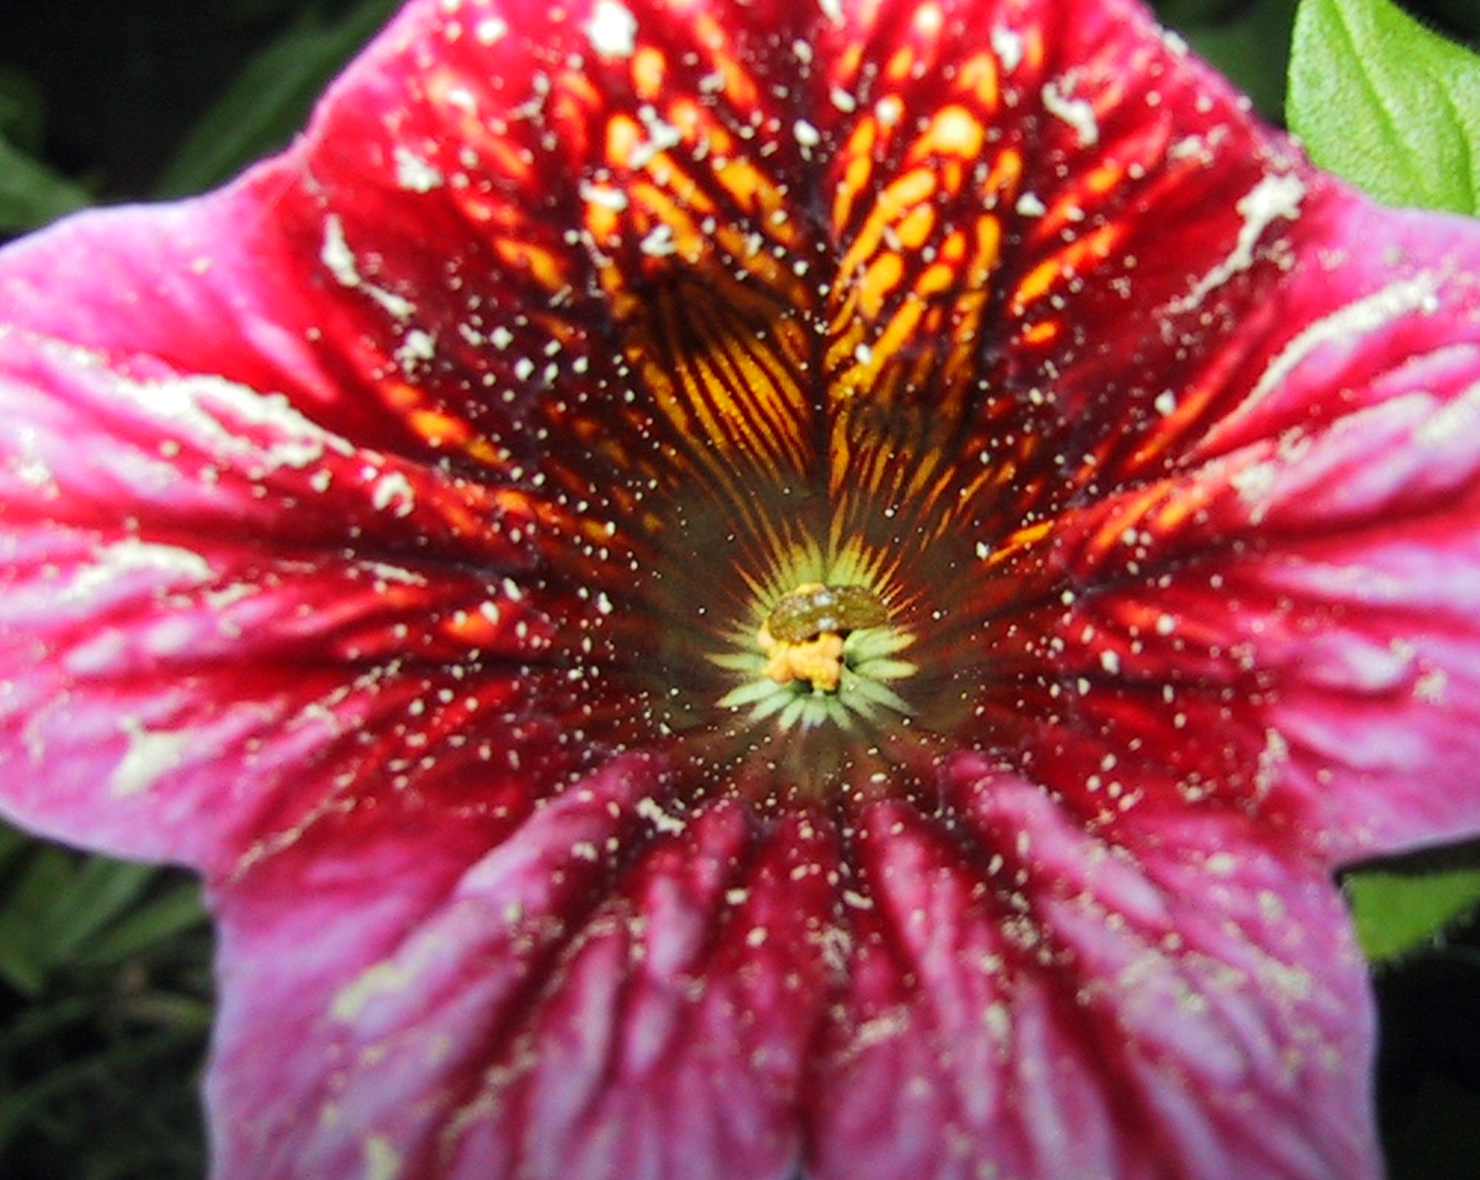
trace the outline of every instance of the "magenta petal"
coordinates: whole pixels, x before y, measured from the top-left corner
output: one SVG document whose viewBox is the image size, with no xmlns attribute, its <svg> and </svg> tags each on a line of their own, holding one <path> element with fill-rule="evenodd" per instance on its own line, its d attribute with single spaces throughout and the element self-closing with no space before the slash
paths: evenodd
<svg viewBox="0 0 1480 1180">
<path fill-rule="evenodd" d="M 394 1163 L 397 1176 L 464 1180 L 546 1176 L 583 1180 L 699 1175 L 782 1180 L 793 1172 L 803 1142 L 794 1112 L 824 992 L 830 848 L 803 824 L 788 824 L 759 840 L 741 809 L 724 805 L 682 823 L 653 804 L 653 766 L 628 758 L 573 788 L 475 864 L 433 855 L 409 834 L 310 859 L 286 853 L 222 893 L 224 1006 L 209 1089 L 215 1122 L 222 1130 L 218 1174 L 263 1177 L 347 1176 Z M 611 866 L 648 843 L 625 874 Z M 388 871 L 404 886 L 385 890 Z"/>
<path fill-rule="evenodd" d="M 962 784 L 972 828 L 949 838 L 934 826 L 886 804 L 872 816 L 863 846 L 861 888 L 873 903 L 862 915 L 844 1023 L 830 1035 L 827 1070 L 813 1106 L 819 1129 L 817 1174 L 822 1180 L 1007 1175 L 1033 1180 L 1104 1176 L 1204 1180 L 1267 1176 L 1354 1180 L 1381 1174 L 1368 1116 L 1373 1013 L 1338 892 L 1318 867 L 1288 863 L 1264 850 L 1252 830 L 1227 821 L 1186 820 L 1121 840 L 1088 836 L 1035 788 L 1003 773 Z"/>
<path fill-rule="evenodd" d="M 154 360 L 109 369 L 100 354 L 12 329 L 0 335 L 0 411 L 11 424 L 0 450 L 0 632 L 7 636 L 0 702 L 0 766 L 10 813 L 35 827 L 120 852 L 185 860 L 222 874 L 282 833 L 338 806 L 333 800 L 358 784 L 359 771 L 457 725 L 456 715 L 529 695 L 497 670 L 469 679 L 455 667 L 469 650 L 529 652 L 549 629 L 521 599 L 512 577 L 529 559 L 508 537 L 527 523 L 520 503 L 349 442 L 309 420 L 278 395 L 263 395 L 226 379 L 175 373 Z M 422 553 L 429 540 L 447 557 L 462 553 L 467 573 L 432 567 Z M 427 783 L 479 754 L 451 748 Z"/>
<path fill-rule="evenodd" d="M 1480 437 L 1474 429 L 1480 407 L 1474 376 L 1480 364 L 1480 245 L 1470 240 L 1471 223 L 1426 216 L 1380 211 L 1346 195 L 1316 221 L 1331 237 L 1324 267 L 1310 268 L 1292 281 L 1288 298 L 1302 318 L 1265 357 L 1245 396 L 1203 441 L 1209 452 L 1241 447 L 1257 457 L 1231 479 L 1249 521 L 1247 557 L 1225 563 L 1219 597 L 1237 606 L 1225 638 L 1261 676 L 1270 706 L 1260 717 L 1269 776 L 1308 799 L 1307 819 L 1335 860 L 1345 861 L 1480 831 L 1480 683 L 1476 673 L 1480 641 Z M 1385 248 L 1368 251 L 1335 245 L 1378 236 Z"/>
</svg>

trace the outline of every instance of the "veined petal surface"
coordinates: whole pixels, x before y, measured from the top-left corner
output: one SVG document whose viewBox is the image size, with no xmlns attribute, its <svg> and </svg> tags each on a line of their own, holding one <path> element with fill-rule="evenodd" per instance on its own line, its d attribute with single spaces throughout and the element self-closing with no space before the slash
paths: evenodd
<svg viewBox="0 0 1480 1180">
<path fill-rule="evenodd" d="M 1469 221 L 1377 209 L 1311 166 L 1131 1 L 415 2 L 334 86 L 301 142 L 219 193 L 171 207 L 86 214 L 0 256 L 0 803 L 22 823 L 90 846 L 199 867 L 222 925 L 222 1009 L 208 1090 L 219 1177 L 793 1179 L 1374 1177 L 1370 1003 L 1330 873 L 1353 859 L 1480 830 L 1476 388 L 1480 388 L 1480 233 Z"/>
</svg>

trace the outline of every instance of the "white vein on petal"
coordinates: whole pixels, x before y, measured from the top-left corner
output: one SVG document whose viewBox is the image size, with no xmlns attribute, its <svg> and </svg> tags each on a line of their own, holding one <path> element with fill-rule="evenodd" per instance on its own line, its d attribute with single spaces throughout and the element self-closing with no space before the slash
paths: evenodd
<svg viewBox="0 0 1480 1180">
<path fill-rule="evenodd" d="M 1219 433 L 1253 413 L 1262 403 L 1283 386 L 1299 366 L 1324 347 L 1349 342 L 1370 333 L 1408 313 L 1437 309 L 1438 278 L 1428 272 L 1392 283 L 1313 322 L 1293 338 L 1270 363 L 1248 395 L 1225 418 L 1214 433 Z"/>
</svg>

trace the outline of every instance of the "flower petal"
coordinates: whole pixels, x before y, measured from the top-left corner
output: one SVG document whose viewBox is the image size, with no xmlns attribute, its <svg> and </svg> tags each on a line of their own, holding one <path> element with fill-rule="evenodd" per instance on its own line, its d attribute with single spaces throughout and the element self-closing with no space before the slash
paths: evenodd
<svg viewBox="0 0 1480 1180">
<path fill-rule="evenodd" d="M 1087 833 L 1037 788 L 1009 774 L 977 771 L 960 776 L 959 825 L 949 832 L 892 804 L 879 805 L 860 841 L 860 886 L 875 903 L 859 922 L 856 960 L 842 1022 L 828 1040 L 828 1066 L 810 1108 L 818 1127 L 816 1175 L 823 1179 L 1009 1175 L 1027 1180 L 1084 1177 L 1376 1177 L 1381 1170 L 1369 1122 L 1372 1009 L 1340 898 L 1320 867 L 1273 857 L 1246 823 L 1199 819 L 1099 837 Z"/>
<path fill-rule="evenodd" d="M 795 1113 L 829 967 L 830 848 L 818 832 L 793 821 L 762 835 L 738 806 L 724 804 L 684 820 L 662 812 L 656 766 L 628 758 L 578 785 L 523 824 L 512 839 L 464 871 L 409 836 L 302 857 L 290 852 L 255 870 L 221 897 L 226 998 L 209 1089 L 223 1176 L 353 1175 L 377 1160 L 398 1176 L 452 1180 L 523 1176 L 653 1178 L 692 1175 L 782 1179 L 794 1172 L 803 1138 Z M 387 866 L 404 887 L 386 891 Z M 303 901 L 285 908 L 284 890 Z"/>
<path fill-rule="evenodd" d="M 552 606 L 567 620 L 596 608 L 563 600 L 554 586 L 539 609 L 519 589 L 531 563 L 527 542 L 533 524 L 528 502 L 516 494 L 437 476 L 422 466 L 358 446 L 310 421 L 280 397 L 263 395 L 222 378 L 178 373 L 147 357 L 108 367 L 98 353 L 8 328 L 0 338 L 0 409 L 10 422 L 1 463 L 0 630 L 8 665 L 0 697 L 0 756 L 11 813 L 41 829 L 125 853 L 183 859 L 223 875 L 332 810 L 365 807 L 415 780 L 426 793 L 411 809 L 424 808 L 443 783 L 442 805 L 456 809 L 467 801 L 457 780 L 477 766 L 486 804 L 513 785 L 516 751 L 524 752 L 517 807 L 529 806 L 531 788 L 570 763 L 536 700 L 561 701 L 539 687 L 551 673 L 517 668 L 550 652 Z M 466 736 L 480 707 L 507 719 L 498 747 Z"/>
</svg>

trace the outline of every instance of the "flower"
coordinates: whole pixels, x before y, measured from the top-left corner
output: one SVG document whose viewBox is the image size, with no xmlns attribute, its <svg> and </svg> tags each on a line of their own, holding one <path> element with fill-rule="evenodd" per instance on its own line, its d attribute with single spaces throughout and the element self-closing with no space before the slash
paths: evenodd
<svg viewBox="0 0 1480 1180">
<path fill-rule="evenodd" d="M 207 1092 L 219 1178 L 881 1180 L 1377 1176 L 1370 1104 L 1371 1002 L 1332 871 L 1359 858 L 1480 831 L 1480 232 L 1456 218 L 1379 209 L 1319 172 L 1129 0 L 754 0 L 415 0 L 332 89 L 302 141 L 219 193 L 173 206 L 89 213 L 0 253 L 0 795 L 8 815 L 54 837 L 199 869 L 219 923 L 221 1002 Z"/>
</svg>

